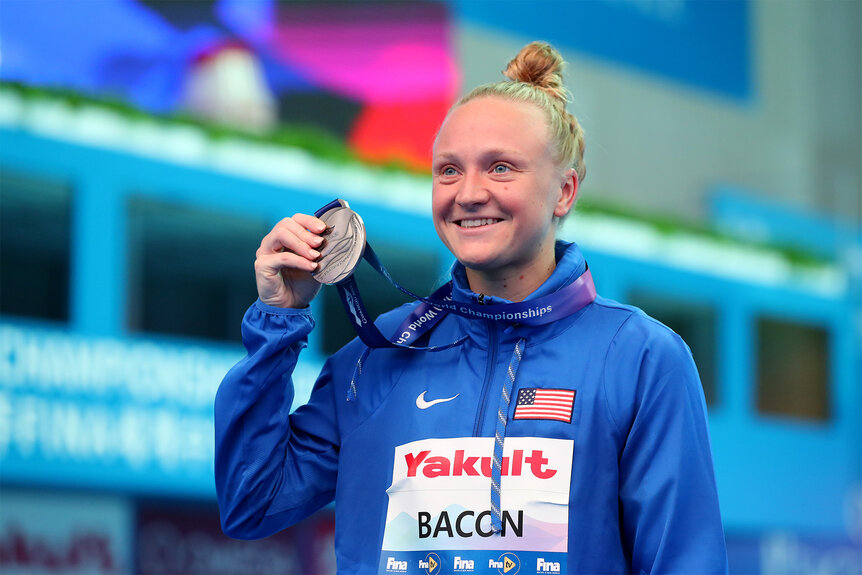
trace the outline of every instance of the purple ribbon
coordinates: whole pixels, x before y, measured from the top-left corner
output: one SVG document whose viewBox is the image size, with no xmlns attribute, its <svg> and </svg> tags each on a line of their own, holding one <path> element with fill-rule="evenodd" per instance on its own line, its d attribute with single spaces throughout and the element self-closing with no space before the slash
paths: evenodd
<svg viewBox="0 0 862 575">
<path fill-rule="evenodd" d="M 408 344 L 428 332 L 449 312 L 468 318 L 532 326 L 547 324 L 575 313 L 593 301 L 597 295 L 589 268 L 574 282 L 548 295 L 526 301 L 503 304 L 482 305 L 451 300 L 452 286 L 451 280 L 427 298 L 417 295 L 398 284 L 384 266 L 370 245 L 366 242 L 363 258 L 397 289 L 422 303 L 414 309 L 400 325 L 391 339 L 385 337 L 376 327 L 369 317 L 353 275 L 338 283 L 336 287 L 348 316 L 361 340 L 370 348 L 403 348 L 426 351 L 440 351 L 449 349 L 463 342 L 463 338 L 444 346 L 415 347 Z M 315 212 L 318 217 L 330 209 L 339 205 L 337 200 Z"/>
</svg>

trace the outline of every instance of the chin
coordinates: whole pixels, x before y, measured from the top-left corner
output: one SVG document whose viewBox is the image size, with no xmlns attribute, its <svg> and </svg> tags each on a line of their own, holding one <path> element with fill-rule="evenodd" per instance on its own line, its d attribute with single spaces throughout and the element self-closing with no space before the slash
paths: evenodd
<svg viewBox="0 0 862 575">
<path fill-rule="evenodd" d="M 497 247 L 507 245 L 506 242 L 493 242 L 485 241 L 481 242 L 459 242 L 449 246 L 449 249 L 458 260 L 465 265 L 470 264 L 470 267 L 478 267 L 485 268 L 493 265 L 503 257 L 506 251 Z"/>
<path fill-rule="evenodd" d="M 477 271 L 490 271 L 495 269 L 501 267 L 496 257 L 492 256 L 467 255 L 460 257 L 456 256 L 459 262 L 467 268 Z"/>
</svg>

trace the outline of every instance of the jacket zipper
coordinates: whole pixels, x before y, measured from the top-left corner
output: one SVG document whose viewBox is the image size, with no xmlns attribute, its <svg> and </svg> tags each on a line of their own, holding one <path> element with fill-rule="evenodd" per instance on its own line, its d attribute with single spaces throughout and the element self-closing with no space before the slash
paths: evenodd
<svg viewBox="0 0 862 575">
<path fill-rule="evenodd" d="M 474 425 L 473 437 L 478 437 L 481 430 L 481 426 L 485 416 L 488 393 L 495 372 L 498 341 L 497 343 L 498 335 L 496 327 L 492 322 L 486 322 L 489 334 L 489 347 L 490 351 L 489 360 L 486 367 L 486 372 L 478 412 L 477 419 Z"/>
</svg>

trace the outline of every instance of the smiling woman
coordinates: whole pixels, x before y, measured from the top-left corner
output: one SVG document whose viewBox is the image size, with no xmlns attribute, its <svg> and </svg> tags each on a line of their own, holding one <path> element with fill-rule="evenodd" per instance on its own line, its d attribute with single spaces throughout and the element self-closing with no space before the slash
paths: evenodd
<svg viewBox="0 0 862 575">
<path fill-rule="evenodd" d="M 438 132 L 432 156 L 434 222 L 438 233 L 446 246 L 467 269 L 467 276 L 474 291 L 519 302 L 547 279 L 555 267 L 554 245 L 557 222 L 572 209 L 579 185 L 586 173 L 584 161 L 585 139 L 577 119 L 565 109 L 570 94 L 563 84 L 563 60 L 553 47 L 542 43 L 531 43 L 509 63 L 505 72 L 506 81 L 479 86 L 456 103 Z"/>
<path fill-rule="evenodd" d="M 575 169 L 558 167 L 557 154 L 546 130 L 536 130 L 531 127 L 545 124 L 544 114 L 538 107 L 486 95 L 456 107 L 443 124 L 434 147 L 432 208 L 435 227 L 445 245 L 466 268 L 471 287 L 475 292 L 498 296 L 511 301 L 520 301 L 546 280 L 555 267 L 554 246 L 557 219 L 568 213 L 575 199 L 578 185 Z"/>
<path fill-rule="evenodd" d="M 468 568 L 483 572 L 529 571 L 571 573 L 727 573 L 726 554 L 710 450 L 703 391 L 688 347 L 674 332 L 636 309 L 598 296 L 578 245 L 554 240 L 558 223 L 572 208 L 585 172 L 583 131 L 567 110 L 561 58 L 551 46 L 536 42 L 525 47 L 508 66 L 505 81 L 477 88 L 453 107 L 440 128 L 433 149 L 432 215 L 438 235 L 457 260 L 451 271 L 451 301 L 440 301 L 433 325 L 409 341 L 413 348 L 373 349 L 356 338 L 328 358 L 308 402 L 289 415 L 294 392 L 290 377 L 314 323 L 308 306 L 321 287 L 313 278 L 330 231 L 320 218 L 301 213 L 284 219 L 262 240 L 255 263 L 259 299 L 246 313 L 241 330 L 249 355 L 227 374 L 216 397 L 216 482 L 224 532 L 239 538 L 261 538 L 294 524 L 333 500 L 336 505 L 336 555 L 339 573 L 442 573 Z M 413 302 L 381 315 L 375 323 L 384 333 L 400 335 L 423 310 Z"/>
</svg>

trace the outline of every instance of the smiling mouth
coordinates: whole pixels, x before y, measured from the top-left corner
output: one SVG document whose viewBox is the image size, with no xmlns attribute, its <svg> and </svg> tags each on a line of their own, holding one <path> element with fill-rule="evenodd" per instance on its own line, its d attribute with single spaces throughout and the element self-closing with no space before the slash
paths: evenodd
<svg viewBox="0 0 862 575">
<path fill-rule="evenodd" d="M 494 224 L 499 222 L 503 220 L 492 218 L 480 218 L 478 219 L 465 219 L 454 222 L 460 227 L 465 228 L 475 228 Z"/>
</svg>

